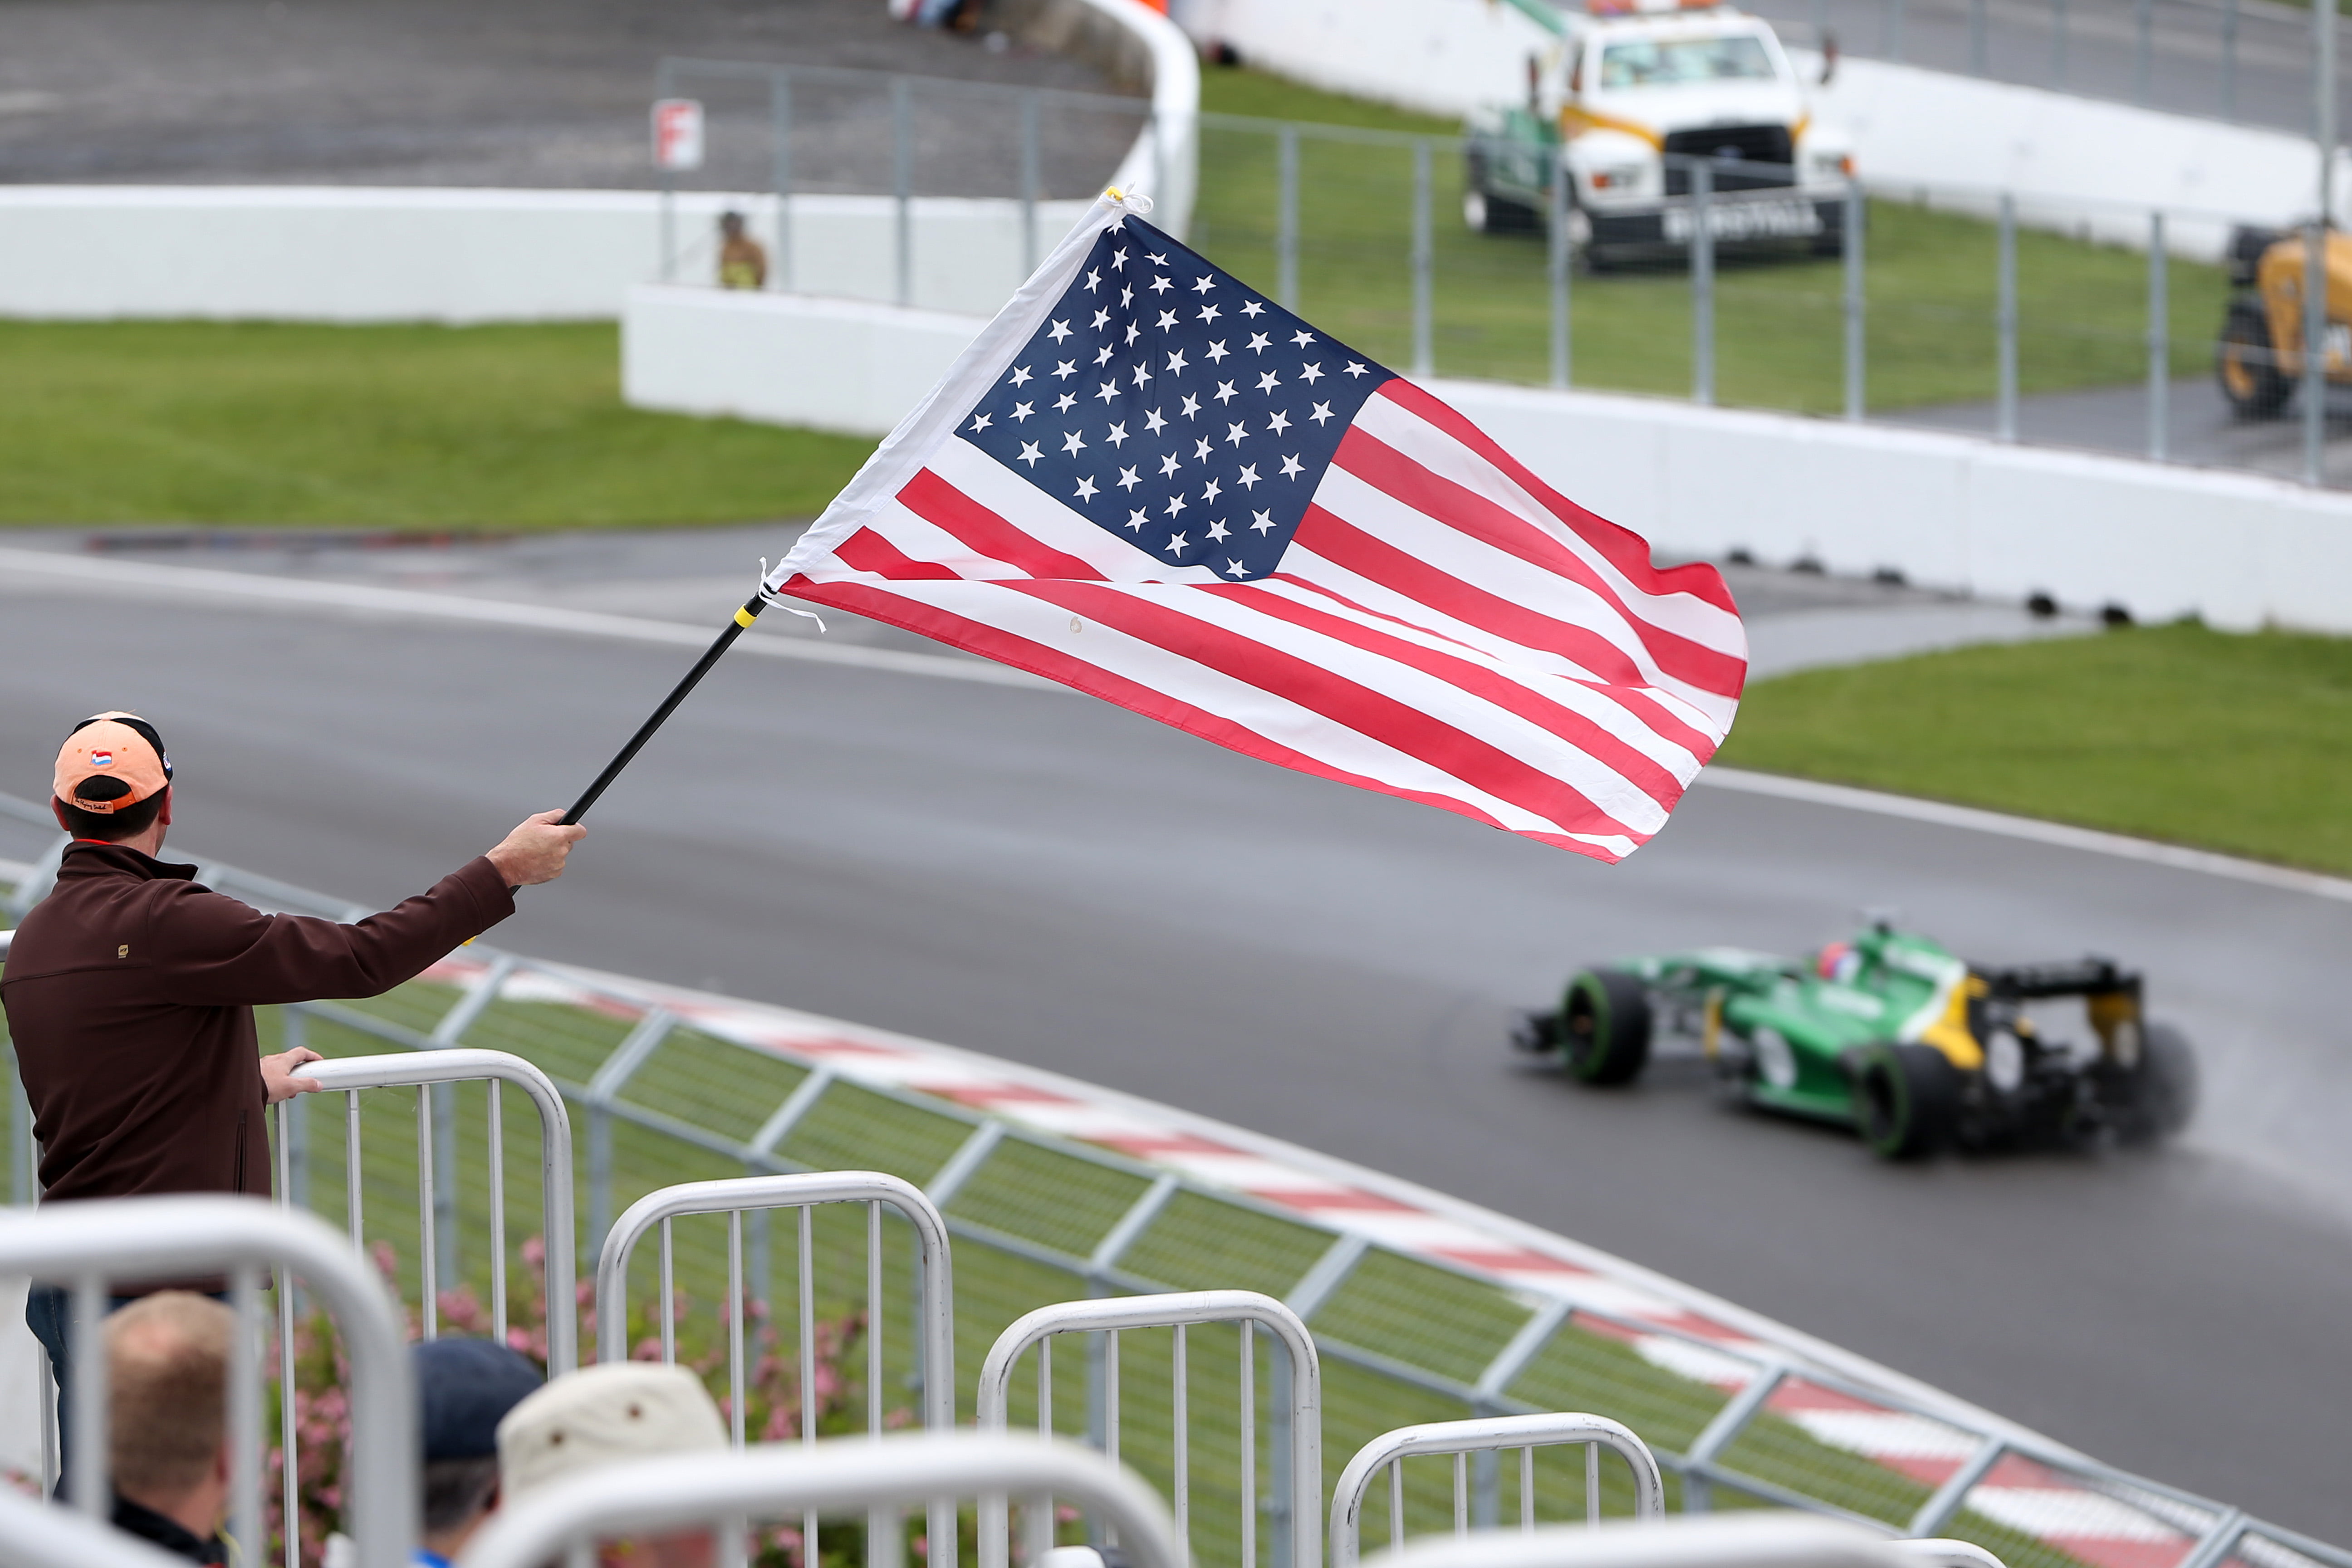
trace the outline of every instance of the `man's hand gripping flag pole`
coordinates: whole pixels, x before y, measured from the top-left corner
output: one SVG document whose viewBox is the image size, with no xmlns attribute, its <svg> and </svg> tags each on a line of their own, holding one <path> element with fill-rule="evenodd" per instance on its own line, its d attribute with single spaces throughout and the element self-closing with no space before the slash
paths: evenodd
<svg viewBox="0 0 2352 1568">
<path fill-rule="evenodd" d="M 845 609 L 1043 676 L 1276 764 L 1426 804 L 1608 862 L 1652 837 L 1729 729 L 1747 671 L 1745 631 L 1724 580 L 1707 564 L 1655 567 L 1646 541 L 1578 507 L 1431 394 L 1344 346 L 1141 220 L 1149 203 L 1108 192 L 862 468 L 571 815 L 582 814 L 764 605 L 781 597 Z"/>
</svg>

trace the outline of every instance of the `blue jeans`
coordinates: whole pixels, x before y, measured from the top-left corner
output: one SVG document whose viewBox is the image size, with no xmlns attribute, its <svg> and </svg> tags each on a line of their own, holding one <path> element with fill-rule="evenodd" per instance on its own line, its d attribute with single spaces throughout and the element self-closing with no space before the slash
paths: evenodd
<svg viewBox="0 0 2352 1568">
<path fill-rule="evenodd" d="M 58 1388 L 58 1410 L 59 1475 L 57 1495 L 67 1496 L 66 1468 L 71 1451 L 70 1426 L 72 1416 L 71 1387 L 73 1295 L 70 1289 L 36 1282 L 30 1287 L 26 1310 L 26 1324 L 47 1353 Z M 110 1295 L 106 1310 L 110 1315 L 138 1298 Z"/>
</svg>

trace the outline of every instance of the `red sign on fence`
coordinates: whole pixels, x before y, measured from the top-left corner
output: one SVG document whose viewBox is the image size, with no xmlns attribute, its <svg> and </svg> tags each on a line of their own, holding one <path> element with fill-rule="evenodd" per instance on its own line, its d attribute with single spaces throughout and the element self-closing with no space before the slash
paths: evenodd
<svg viewBox="0 0 2352 1568">
<path fill-rule="evenodd" d="M 686 99 L 664 99 L 654 103 L 651 121 L 655 167 L 664 171 L 683 171 L 698 169 L 704 162 L 704 128 L 703 107 L 699 100 Z"/>
</svg>

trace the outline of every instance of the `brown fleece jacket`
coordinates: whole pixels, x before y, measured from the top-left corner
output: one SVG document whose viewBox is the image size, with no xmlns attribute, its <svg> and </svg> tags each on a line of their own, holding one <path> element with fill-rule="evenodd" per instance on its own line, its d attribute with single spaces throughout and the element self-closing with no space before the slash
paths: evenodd
<svg viewBox="0 0 2352 1568">
<path fill-rule="evenodd" d="M 511 891 L 486 857 L 473 860 L 422 895 L 353 924 L 261 911 L 194 882 L 195 867 L 163 863 L 122 846 L 78 840 L 66 851 L 54 890 L 22 920 L 6 955 L 0 995 L 35 1118 L 45 1202 L 167 1193 L 270 1194 L 269 1163 L 253 1005 L 373 995 L 399 984 L 514 911 Z"/>
</svg>

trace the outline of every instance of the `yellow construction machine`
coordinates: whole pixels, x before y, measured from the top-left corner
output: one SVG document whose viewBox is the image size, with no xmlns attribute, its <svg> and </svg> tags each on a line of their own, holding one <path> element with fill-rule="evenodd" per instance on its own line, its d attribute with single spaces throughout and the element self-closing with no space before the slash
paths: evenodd
<svg viewBox="0 0 2352 1568">
<path fill-rule="evenodd" d="M 2216 378 L 2233 412 L 2244 418 L 2273 418 L 2284 408 L 2305 374 L 2305 329 L 2302 303 L 2306 280 L 2306 230 L 2240 227 L 2231 233 L 2227 259 L 2232 289 L 2216 353 Z M 2329 383 L 2352 384 L 2352 233 L 2327 232 L 2324 259 L 2326 280 L 2323 367 Z"/>
</svg>

